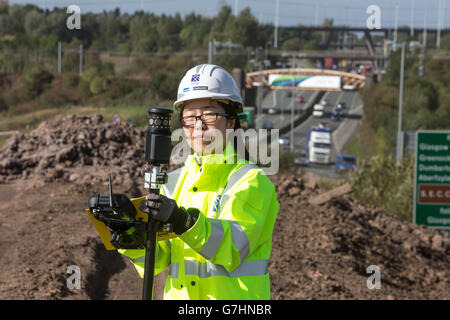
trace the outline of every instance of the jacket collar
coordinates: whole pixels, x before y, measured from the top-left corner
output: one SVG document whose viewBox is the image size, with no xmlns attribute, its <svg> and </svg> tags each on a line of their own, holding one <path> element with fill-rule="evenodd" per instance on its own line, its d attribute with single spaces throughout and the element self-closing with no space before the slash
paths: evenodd
<svg viewBox="0 0 450 320">
<path fill-rule="evenodd" d="M 212 154 L 201 156 L 195 153 L 193 155 L 189 155 L 185 163 L 186 166 L 190 166 L 194 165 L 197 169 L 201 167 L 206 164 L 207 165 L 231 164 L 235 164 L 237 162 L 238 156 L 236 151 L 233 146 L 231 141 L 227 143 L 227 144 L 224 150 L 220 153 L 216 154 Z"/>
</svg>

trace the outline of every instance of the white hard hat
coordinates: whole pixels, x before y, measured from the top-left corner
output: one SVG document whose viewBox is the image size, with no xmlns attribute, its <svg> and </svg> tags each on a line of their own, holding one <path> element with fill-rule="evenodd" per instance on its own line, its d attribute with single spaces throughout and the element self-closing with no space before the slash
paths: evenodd
<svg viewBox="0 0 450 320">
<path fill-rule="evenodd" d="M 232 101 L 238 104 L 238 113 L 242 112 L 242 98 L 238 87 L 232 76 L 223 68 L 219 66 L 211 64 L 202 64 L 194 67 L 187 71 L 180 83 L 178 88 L 177 99 L 174 103 L 175 109 L 180 109 L 185 101 L 196 99 L 207 98 Z"/>
</svg>

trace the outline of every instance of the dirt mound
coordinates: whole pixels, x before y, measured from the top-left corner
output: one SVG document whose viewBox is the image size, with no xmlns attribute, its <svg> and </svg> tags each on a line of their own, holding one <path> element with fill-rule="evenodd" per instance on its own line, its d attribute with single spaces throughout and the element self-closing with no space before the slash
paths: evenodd
<svg viewBox="0 0 450 320">
<path fill-rule="evenodd" d="M 361 203 L 348 196 L 341 196 L 321 206 L 310 205 L 307 199 L 318 194 L 320 190 L 306 187 L 301 179 L 273 177 L 281 205 L 273 237 L 273 251 L 270 267 L 273 299 L 450 299 L 450 238 L 441 235 L 438 231 L 403 221 L 390 213 Z M 368 289 L 367 280 L 375 272 L 366 270 L 370 265 L 379 267 L 381 289 Z"/>
<path fill-rule="evenodd" d="M 136 196 L 144 193 L 142 176 L 144 144 L 144 132 L 124 123 L 103 123 L 100 116 L 92 117 L 71 116 L 61 120 L 44 123 L 29 135 L 18 135 L 10 139 L 0 153 L 0 229 L 0 299 L 140 299 L 142 282 L 131 263 L 115 251 L 106 251 L 85 212 L 88 197 L 97 192 L 107 192 L 106 173 L 113 171 L 115 192 Z M 324 192 L 313 184 L 306 184 L 301 177 L 271 176 L 277 190 L 280 208 L 274 231 L 270 269 L 273 299 L 450 299 L 450 239 L 435 230 L 402 221 L 388 212 L 361 203 L 348 196 L 341 196 L 321 205 L 311 205 L 307 200 Z M 81 273 L 81 289 L 68 289 L 67 282 L 69 277 L 68 266 L 78 266 Z M 368 266 L 377 266 L 380 271 L 381 288 L 369 290 L 366 282 L 373 272 L 367 273 Z M 159 277 L 156 284 L 155 298 L 161 298 L 163 277 Z"/>
<path fill-rule="evenodd" d="M 84 211 L 87 205 L 87 197 L 103 188 L 101 184 L 94 188 L 61 182 L 53 182 L 27 192 L 23 192 L 22 181 L 18 181 L 13 184 L 0 184 L 0 253 L 0 299 L 139 299 L 142 286 L 142 282 L 129 261 L 114 251 L 106 251 L 95 230 Z M 72 265 L 80 269 L 81 288 L 68 289 L 67 280 L 72 285 L 70 269 Z M 117 188 L 118 193 L 123 189 Z"/>
<path fill-rule="evenodd" d="M 32 186 L 39 186 L 54 181 L 61 181 L 80 183 L 95 183 L 107 180 L 107 173 L 112 173 L 116 184 L 127 184 L 131 188 L 134 179 L 142 177 L 142 169 L 144 165 L 144 132 L 137 128 L 124 122 L 103 122 L 101 114 L 92 117 L 71 115 L 59 120 L 43 122 L 40 126 L 28 135 L 18 134 L 12 136 L 1 150 L 0 157 L 0 183 L 19 179 L 28 180 Z"/>
</svg>

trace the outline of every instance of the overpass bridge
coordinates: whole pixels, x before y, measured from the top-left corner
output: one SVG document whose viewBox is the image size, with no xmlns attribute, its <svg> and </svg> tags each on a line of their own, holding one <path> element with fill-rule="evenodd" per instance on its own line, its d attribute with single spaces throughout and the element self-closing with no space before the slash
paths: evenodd
<svg viewBox="0 0 450 320">
<path fill-rule="evenodd" d="M 245 79 L 245 88 L 248 90 L 257 87 L 264 87 L 272 89 L 289 90 L 303 90 L 326 91 L 354 91 L 361 90 L 366 85 L 366 77 L 362 75 L 346 72 L 334 70 L 305 68 L 287 68 L 283 69 L 272 69 L 246 73 Z"/>
<path fill-rule="evenodd" d="M 373 61 L 388 58 L 383 54 L 370 54 L 366 51 L 358 50 L 350 50 L 328 51 L 318 51 L 306 51 L 302 52 L 294 51 L 282 51 L 282 54 L 298 58 L 299 59 L 318 59 L 331 58 L 339 60 L 362 61 Z M 272 49 L 270 53 L 274 52 Z"/>
<path fill-rule="evenodd" d="M 366 27 L 333 26 L 297 26 L 295 27 L 280 27 L 280 30 L 286 30 L 291 34 L 300 37 L 306 32 L 322 32 L 323 34 L 326 32 L 330 34 L 327 43 L 327 47 L 331 43 L 334 36 L 339 35 L 357 32 L 360 32 L 364 34 L 364 42 L 367 48 L 368 52 L 367 60 L 373 61 L 375 72 L 378 73 L 379 67 L 379 62 L 384 64 L 388 54 L 387 51 L 387 41 L 394 32 L 411 34 L 409 33 L 413 31 L 415 35 L 422 33 L 426 30 L 427 34 L 437 34 L 438 29 L 428 28 L 415 28 L 405 27 L 391 28 L 369 29 Z M 377 47 L 372 38 L 372 34 L 380 34 L 380 33 L 384 35 L 383 56 L 377 54 Z M 450 32 L 450 28 L 443 28 L 439 30 L 442 37 Z"/>
<path fill-rule="evenodd" d="M 338 26 L 297 26 L 295 27 L 279 27 L 280 30 L 303 32 L 307 31 L 312 32 L 318 31 L 337 32 L 371 32 L 384 33 L 386 38 L 396 30 L 398 34 L 399 33 L 405 33 L 410 34 L 412 28 L 408 27 L 388 28 L 373 29 L 369 29 L 366 27 L 360 27 Z M 414 34 L 418 34 L 423 32 L 425 28 L 417 28 L 413 28 Z M 440 31 L 442 36 L 450 32 L 450 28 L 442 28 Z M 427 28 L 427 33 L 437 33 L 437 29 Z"/>
</svg>

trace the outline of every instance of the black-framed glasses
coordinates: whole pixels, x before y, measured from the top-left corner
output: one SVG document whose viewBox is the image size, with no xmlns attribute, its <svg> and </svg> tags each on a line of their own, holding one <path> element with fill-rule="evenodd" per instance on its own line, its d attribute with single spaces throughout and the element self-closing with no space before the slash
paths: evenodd
<svg viewBox="0 0 450 320">
<path fill-rule="evenodd" d="M 181 117 L 181 124 L 185 127 L 194 127 L 197 121 L 197 120 L 201 120 L 203 124 L 211 124 L 215 123 L 220 116 L 226 117 L 230 116 L 228 114 L 224 113 L 207 113 L 197 116 L 189 116 Z"/>
</svg>

